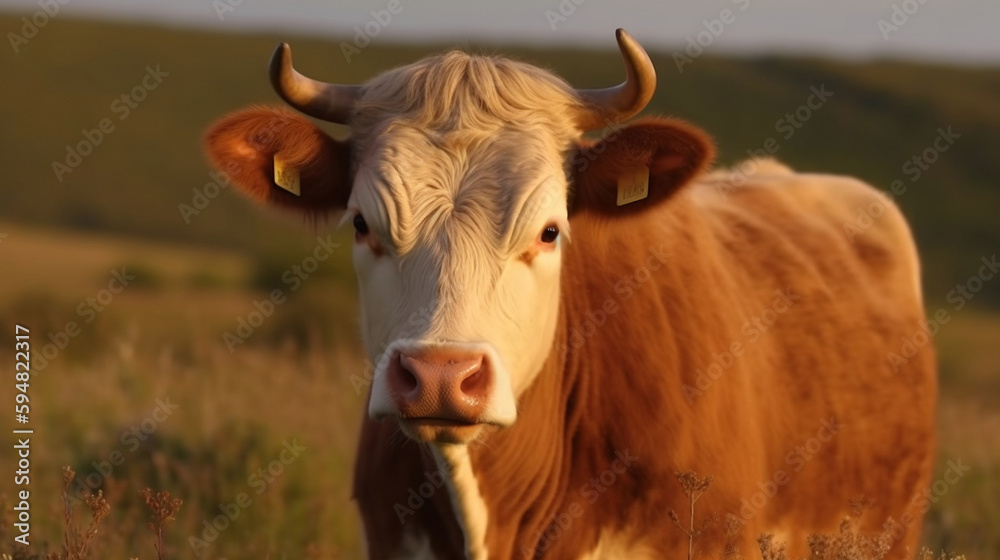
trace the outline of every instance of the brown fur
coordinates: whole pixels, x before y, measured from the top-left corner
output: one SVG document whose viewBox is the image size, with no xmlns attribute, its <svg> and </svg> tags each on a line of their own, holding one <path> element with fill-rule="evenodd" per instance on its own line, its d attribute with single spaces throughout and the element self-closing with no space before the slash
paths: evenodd
<svg viewBox="0 0 1000 560">
<path fill-rule="evenodd" d="M 209 158 L 215 166 L 229 174 L 245 195 L 258 202 L 294 209 L 309 214 L 322 214 L 345 206 L 350 193 L 350 151 L 347 143 L 333 139 L 305 118 L 287 109 L 263 107 L 254 107 L 233 113 L 215 122 L 205 134 L 204 141 Z M 276 155 L 289 166 L 299 171 L 301 192 L 298 197 L 274 184 L 274 159 Z"/>
<path fill-rule="evenodd" d="M 617 130 L 611 131 L 600 140 L 579 146 L 571 158 L 571 174 L 574 178 L 570 206 L 572 212 L 587 211 L 606 216 L 621 216 L 641 212 L 657 206 L 709 166 L 714 159 L 715 151 L 713 144 L 705 132 L 677 119 L 644 118 Z M 640 167 L 650 167 L 650 192 L 648 198 L 617 207 L 617 178 Z"/>
<path fill-rule="evenodd" d="M 928 484 L 934 457 L 935 359 L 929 345 L 894 373 L 886 355 L 919 328 L 923 315 L 912 242 L 903 219 L 894 207 L 854 245 L 843 234 L 843 222 L 857 204 L 876 200 L 875 190 L 847 179 L 780 174 L 750 178 L 744 186 L 716 189 L 721 180 L 680 188 L 703 169 L 713 152 L 703 132 L 678 122 L 646 120 L 624 129 L 598 154 L 574 171 L 573 240 L 565 249 L 558 339 L 541 374 L 519 401 L 519 418 L 512 428 L 490 433 L 469 448 L 479 485 L 491 516 L 486 542 L 492 558 L 579 558 L 596 548 L 603 536 L 622 534 L 670 559 L 686 555 L 687 539 L 669 522 L 668 510 L 685 511 L 686 500 L 672 473 L 692 469 L 716 480 L 698 504 L 698 515 L 735 513 L 781 470 L 790 478 L 748 519 L 739 542 L 745 556 L 753 555 L 755 537 L 762 532 L 787 529 L 792 555 L 803 555 L 808 533 L 835 531 L 852 498 L 864 495 L 874 501 L 863 528 L 876 532 L 887 518 L 917 514 L 910 502 Z M 237 160 L 234 181 L 255 199 L 317 211 L 342 207 L 349 187 L 345 147 L 286 113 L 260 110 L 224 120 L 208 134 L 208 148 L 215 163 Z M 395 505 L 403 505 L 436 467 L 425 448 L 396 434 L 394 425 L 364 420 L 353 486 L 373 558 L 389 558 L 410 529 L 428 536 L 439 558 L 462 558 L 462 537 L 446 490 L 440 489 L 400 525 Z M 276 150 L 287 154 L 304 168 L 301 200 L 273 192 L 267 160 Z M 651 166 L 650 198 L 631 206 L 615 206 L 615 182 L 621 171 L 637 164 Z M 591 504 L 584 487 L 626 451 L 638 460 Z M 744 324 L 776 306 L 776 291 L 788 290 L 798 298 L 751 342 Z M 844 427 L 798 468 L 787 458 L 816 435 L 825 420 Z M 739 341 L 744 349 L 708 388 L 699 389 L 698 378 Z M 723 541 L 719 522 L 698 539 L 700 558 L 717 558 Z M 552 543 L 540 536 L 577 503 L 583 511 Z M 288 128 L 269 141 L 255 141 L 255 131 L 270 118 L 286 119 Z M 902 558 L 918 544 L 918 524 L 894 545 L 889 557 Z M 667 256 L 666 263 L 639 282 L 652 249 Z M 602 310 L 604 318 L 578 348 L 575 334 Z M 256 156 L 237 149 L 244 145 L 256 146 Z"/>
</svg>

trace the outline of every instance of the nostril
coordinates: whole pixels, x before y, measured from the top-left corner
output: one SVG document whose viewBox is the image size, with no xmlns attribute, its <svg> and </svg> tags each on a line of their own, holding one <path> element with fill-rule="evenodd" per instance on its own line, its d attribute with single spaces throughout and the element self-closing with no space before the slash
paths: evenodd
<svg viewBox="0 0 1000 560">
<path fill-rule="evenodd" d="M 414 374 L 405 368 L 400 368 L 397 380 L 397 389 L 404 393 L 409 393 L 417 388 L 418 384 L 418 380 Z"/>
<path fill-rule="evenodd" d="M 410 358 L 401 354 L 391 368 L 390 373 L 390 385 L 393 391 L 401 396 L 406 395 L 411 395 L 420 387 L 420 382 Z"/>
<path fill-rule="evenodd" d="M 489 380 L 485 368 L 479 367 L 473 373 L 462 380 L 460 387 L 461 392 L 466 395 L 473 397 L 480 397 L 485 396 L 488 391 Z"/>
</svg>

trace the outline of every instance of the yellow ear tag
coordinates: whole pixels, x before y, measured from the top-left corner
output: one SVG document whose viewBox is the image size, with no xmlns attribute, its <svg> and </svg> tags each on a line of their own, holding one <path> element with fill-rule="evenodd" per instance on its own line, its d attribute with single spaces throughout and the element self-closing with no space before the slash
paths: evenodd
<svg viewBox="0 0 1000 560">
<path fill-rule="evenodd" d="M 644 166 L 630 173 L 626 174 L 618 178 L 617 205 L 620 206 L 647 198 L 648 194 L 649 178 L 649 168 Z"/>
<path fill-rule="evenodd" d="M 274 181 L 278 186 L 291 193 L 297 196 L 301 196 L 300 183 L 300 176 L 297 168 L 289 166 L 275 154 L 274 159 Z"/>
</svg>

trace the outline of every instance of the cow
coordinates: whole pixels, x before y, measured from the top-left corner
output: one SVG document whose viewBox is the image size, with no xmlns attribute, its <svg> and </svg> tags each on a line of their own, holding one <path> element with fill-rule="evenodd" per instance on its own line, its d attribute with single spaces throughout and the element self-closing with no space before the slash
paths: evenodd
<svg viewBox="0 0 1000 560">
<path fill-rule="evenodd" d="M 727 545 L 752 558 L 762 532 L 787 542 L 789 555 L 804 555 L 809 534 L 836 532 L 857 497 L 868 499 L 868 510 L 854 522 L 858 532 L 882 535 L 892 559 L 916 550 L 935 453 L 936 364 L 932 344 L 911 344 L 924 319 L 918 257 L 908 224 L 890 199 L 860 180 L 842 176 L 799 173 L 774 160 L 750 160 L 734 168 L 711 170 L 716 150 L 708 133 L 678 118 L 635 117 L 652 99 L 657 80 L 651 60 L 638 42 L 620 28 L 616 37 L 627 75 L 623 84 L 578 90 L 547 70 L 504 57 L 447 52 L 387 71 L 360 86 L 319 82 L 294 70 L 289 45 L 280 43 L 270 61 L 270 81 L 284 102 L 305 115 L 350 127 L 350 137 L 337 140 L 289 108 L 251 107 L 220 118 L 204 135 L 208 156 L 242 193 L 261 203 L 309 216 L 337 216 L 354 227 L 352 257 L 358 280 L 362 337 L 373 370 L 354 472 L 353 495 L 362 518 L 368 557 L 375 559 L 611 559 L 679 558 L 689 552 L 690 502 L 696 496 L 694 557 L 719 558 Z M 684 488 L 676 477 L 686 471 L 712 477 L 711 487 Z M 878 216 L 858 227 L 859 208 Z"/>
</svg>

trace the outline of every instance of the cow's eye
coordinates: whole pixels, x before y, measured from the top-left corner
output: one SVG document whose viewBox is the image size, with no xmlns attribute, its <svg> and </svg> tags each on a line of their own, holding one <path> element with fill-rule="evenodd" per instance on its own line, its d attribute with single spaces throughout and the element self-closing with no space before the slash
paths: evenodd
<svg viewBox="0 0 1000 560">
<path fill-rule="evenodd" d="M 367 223 L 361 215 L 358 214 L 353 217 L 353 225 L 358 235 L 364 235 L 368 234 L 369 230 Z"/>
<path fill-rule="evenodd" d="M 550 225 L 543 230 L 541 237 L 541 242 L 548 244 L 554 243 L 557 239 L 560 233 L 558 227 L 554 225 Z"/>
</svg>

